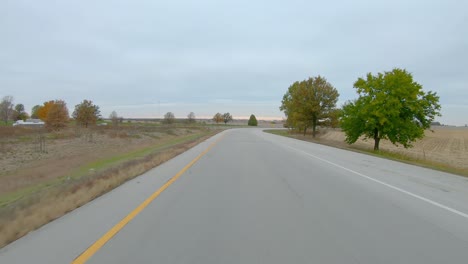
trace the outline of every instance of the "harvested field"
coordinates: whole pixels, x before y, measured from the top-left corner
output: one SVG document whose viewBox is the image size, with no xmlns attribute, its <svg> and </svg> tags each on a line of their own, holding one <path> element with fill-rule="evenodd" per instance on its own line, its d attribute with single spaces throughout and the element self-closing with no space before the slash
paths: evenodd
<svg viewBox="0 0 468 264">
<path fill-rule="evenodd" d="M 412 148 L 405 149 L 401 146 L 397 147 L 388 141 L 382 141 L 380 147 L 381 150 L 404 155 L 417 159 L 432 161 L 449 165 L 458 168 L 464 168 L 468 169 L 468 128 L 442 127 L 435 127 L 431 131 L 427 130 L 423 139 L 415 142 Z M 328 141 L 344 142 L 345 137 L 344 133 L 338 130 L 327 130 L 319 137 L 322 139 Z M 356 147 L 372 150 L 374 142 L 372 139 L 366 141 L 360 140 L 352 145 Z"/>
<path fill-rule="evenodd" d="M 380 153 L 384 156 L 412 163 L 458 174 L 468 176 L 468 128 L 464 127 L 450 127 L 438 126 L 426 131 L 424 138 L 413 143 L 413 147 L 406 149 L 401 146 L 396 146 L 384 139 L 380 143 Z M 322 128 L 315 139 L 310 135 L 303 136 L 302 134 L 292 134 L 285 131 L 273 131 L 273 133 L 287 135 L 294 138 L 332 146 L 347 149 L 362 151 L 373 153 L 374 140 L 370 139 L 366 140 L 361 139 L 351 145 L 345 144 L 345 134 L 339 129 L 326 129 Z"/>
</svg>

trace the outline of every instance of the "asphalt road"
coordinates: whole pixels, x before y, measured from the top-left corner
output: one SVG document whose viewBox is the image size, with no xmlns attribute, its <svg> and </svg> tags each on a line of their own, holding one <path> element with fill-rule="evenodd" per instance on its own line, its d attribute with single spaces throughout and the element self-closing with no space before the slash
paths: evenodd
<svg viewBox="0 0 468 264">
<path fill-rule="evenodd" d="M 94 249 L 87 263 L 234 263 L 425 263 L 468 263 L 468 178 L 461 177 L 356 153 L 267 134 L 258 129 L 234 129 L 218 135 L 170 161 L 129 182 L 109 193 L 49 224 L 0 250 L 0 263 L 70 263 L 82 253 Z M 185 172 L 145 207 L 135 214 L 136 208 L 175 175 L 185 168 Z M 131 212 L 135 212 L 131 221 L 122 226 L 99 247 L 94 244 Z M 192 167 L 186 166 L 198 156 Z M 210 146 L 210 150 L 202 154 Z"/>
</svg>

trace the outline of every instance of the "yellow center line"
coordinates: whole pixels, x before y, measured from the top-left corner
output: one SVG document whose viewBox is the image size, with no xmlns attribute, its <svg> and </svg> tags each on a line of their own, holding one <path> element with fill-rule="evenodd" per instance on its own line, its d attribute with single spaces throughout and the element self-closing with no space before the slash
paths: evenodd
<svg viewBox="0 0 468 264">
<path fill-rule="evenodd" d="M 218 140 L 213 143 L 204 151 L 188 164 L 180 171 L 149 197 L 112 228 L 95 242 L 87 249 L 79 255 L 76 259 L 71 262 L 71 264 L 78 264 L 85 263 L 113 237 L 129 223 L 133 219 L 141 212 L 155 199 L 191 167 L 214 147 L 223 137 L 222 135 Z"/>
</svg>

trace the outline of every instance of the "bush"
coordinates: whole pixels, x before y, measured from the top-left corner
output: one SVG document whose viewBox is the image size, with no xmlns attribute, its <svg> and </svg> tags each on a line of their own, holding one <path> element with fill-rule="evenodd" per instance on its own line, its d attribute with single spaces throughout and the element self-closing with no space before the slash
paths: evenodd
<svg viewBox="0 0 468 264">
<path fill-rule="evenodd" d="M 258 122 L 255 116 L 255 115 L 252 114 L 249 119 L 248 121 L 248 125 L 251 126 L 257 126 L 258 124 Z"/>
<path fill-rule="evenodd" d="M 173 124 L 175 121 L 175 115 L 171 112 L 167 112 L 164 116 L 164 118 L 163 123 L 166 124 Z"/>
</svg>

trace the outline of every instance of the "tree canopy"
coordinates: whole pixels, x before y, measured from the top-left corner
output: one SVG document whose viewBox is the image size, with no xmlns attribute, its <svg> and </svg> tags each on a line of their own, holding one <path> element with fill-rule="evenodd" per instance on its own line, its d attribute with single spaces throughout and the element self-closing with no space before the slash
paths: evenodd
<svg viewBox="0 0 468 264">
<path fill-rule="evenodd" d="M 41 107 L 40 105 L 36 105 L 32 107 L 31 112 L 31 118 L 37 119 L 38 117 L 39 119 L 38 112 Z"/>
<path fill-rule="evenodd" d="M 175 121 L 175 115 L 171 112 L 167 112 L 164 116 L 164 118 L 163 123 L 168 124 L 173 124 Z"/>
<path fill-rule="evenodd" d="M 287 126 L 302 130 L 305 135 L 308 128 L 312 126 L 314 138 L 316 134 L 316 127 L 319 125 L 329 125 L 330 121 L 335 115 L 333 115 L 339 95 L 338 91 L 323 77 L 318 76 L 299 82 L 294 82 L 283 97 L 282 104 L 280 108 L 284 112 L 287 117 Z"/>
<path fill-rule="evenodd" d="M 248 121 L 248 126 L 257 126 L 258 124 L 258 122 L 254 114 L 251 114 L 251 115 Z"/>
<path fill-rule="evenodd" d="M 47 119 L 48 114 L 53 104 L 54 106 L 55 101 L 51 100 L 52 101 L 44 102 L 42 106 L 40 106 L 37 110 L 37 117 L 43 121 L 45 122 Z"/>
<path fill-rule="evenodd" d="M 222 114 L 218 112 L 219 113 L 216 113 L 213 117 L 213 121 L 217 123 L 217 124 L 223 121 L 223 116 Z"/>
<path fill-rule="evenodd" d="M 35 105 L 31 110 L 31 118 L 35 118 L 33 119 L 39 118 L 38 111 L 39 113 L 39 109 L 41 109 L 41 106 L 39 105 Z"/>
<path fill-rule="evenodd" d="M 69 113 L 66 104 L 63 100 L 57 100 L 53 101 L 48 102 L 50 106 L 48 112 L 46 120 L 45 118 L 45 122 L 46 128 L 47 128 L 51 130 L 59 130 L 67 126 L 67 125 L 69 118 Z"/>
<path fill-rule="evenodd" d="M 231 121 L 233 120 L 233 119 L 232 115 L 228 112 L 229 113 L 224 113 L 223 116 L 223 122 L 226 124 Z"/>
<path fill-rule="evenodd" d="M 25 111 L 24 105 L 22 104 L 17 104 L 15 107 L 14 111 L 15 113 L 15 120 L 21 120 L 25 121 L 29 116 L 28 115 Z"/>
<path fill-rule="evenodd" d="M 439 98 L 436 93 L 430 91 L 426 93 L 422 90 L 422 86 L 413 80 L 412 75 L 405 70 L 396 68 L 389 72 L 379 73 L 375 75 L 368 73 L 365 79 L 360 77 L 354 84 L 359 95 L 358 99 L 346 103 L 343 107 L 340 124 L 346 135 L 346 142 L 350 144 L 356 142 L 359 137 L 374 138 L 374 149 L 379 150 L 379 143 L 381 139 L 389 139 L 394 145 L 401 144 L 406 148 L 411 147 L 412 142 L 424 136 L 424 130 L 428 128 L 436 116 L 440 116 L 440 112 Z"/>
<path fill-rule="evenodd" d="M 75 120 L 77 124 L 83 126 L 87 128 L 90 125 L 95 125 L 97 121 L 101 116 L 100 113 L 99 106 L 92 104 L 94 103 L 90 100 L 83 100 L 83 102 L 75 106 L 75 109 L 72 115 Z"/>
</svg>

